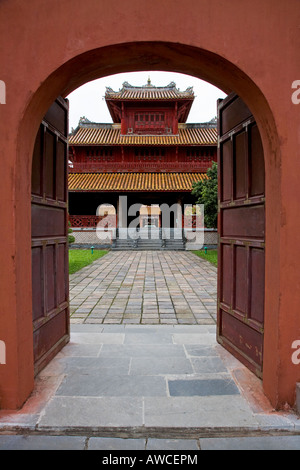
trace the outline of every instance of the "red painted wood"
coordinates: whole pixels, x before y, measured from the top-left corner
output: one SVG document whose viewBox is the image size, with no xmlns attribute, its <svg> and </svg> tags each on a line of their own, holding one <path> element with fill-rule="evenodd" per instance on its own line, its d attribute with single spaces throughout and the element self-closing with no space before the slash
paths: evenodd
<svg viewBox="0 0 300 470">
<path fill-rule="evenodd" d="M 264 187 L 264 156 L 258 128 L 249 110 L 239 97 L 232 94 L 218 104 L 219 138 L 220 143 L 218 153 L 219 179 L 219 236 L 218 313 L 218 341 L 259 376 L 262 376 L 263 362 L 265 266 L 265 210 Z"/>
<path fill-rule="evenodd" d="M 67 135 L 68 104 L 65 100 L 57 99 L 46 115 L 39 129 L 35 144 L 32 168 L 32 202 L 31 206 L 32 228 L 32 288 L 33 310 L 33 337 L 35 373 L 38 373 L 69 340 L 69 330 L 68 257 L 67 214 Z"/>
</svg>

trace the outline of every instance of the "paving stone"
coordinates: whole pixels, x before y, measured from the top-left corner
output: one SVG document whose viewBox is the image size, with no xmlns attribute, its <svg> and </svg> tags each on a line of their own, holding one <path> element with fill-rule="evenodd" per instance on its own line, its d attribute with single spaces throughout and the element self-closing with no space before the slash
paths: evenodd
<svg viewBox="0 0 300 470">
<path fill-rule="evenodd" d="M 212 357 L 206 356 L 208 357 L 204 357 L 192 358 L 191 360 L 194 371 L 199 374 L 213 373 L 226 372 L 227 370 L 225 366 L 223 361 L 218 357 Z"/>
<path fill-rule="evenodd" d="M 85 446 L 86 438 L 79 436 L 51 436 L 47 435 L 43 436 L 23 435 L 0 435 L 0 450 L 84 450 Z"/>
<path fill-rule="evenodd" d="M 133 375 L 129 376 L 121 372 L 119 375 L 104 368 L 99 374 L 95 369 L 84 373 L 75 372 L 65 378 L 55 394 L 58 396 L 67 396 L 71 397 L 77 396 L 88 397 L 92 396 L 97 397 L 127 397 L 160 396 L 166 396 L 166 384 L 164 378 L 159 376 Z"/>
<path fill-rule="evenodd" d="M 145 333 L 143 330 L 143 333 L 130 333 L 126 334 L 124 341 L 124 344 L 172 344 L 172 336 L 171 334 L 159 333 Z"/>
<path fill-rule="evenodd" d="M 121 324 L 122 322 L 122 318 L 118 319 L 114 318 L 105 318 L 102 320 L 103 324 Z"/>
<path fill-rule="evenodd" d="M 119 344 L 123 343 L 124 339 L 124 335 L 116 333 L 117 334 L 101 333 L 87 333 L 77 332 L 79 333 L 74 332 L 73 335 L 74 341 L 79 344 L 103 344 L 107 343 L 112 344 Z"/>
<path fill-rule="evenodd" d="M 218 354 L 214 346 L 207 346 L 189 345 L 189 344 L 184 346 L 189 357 L 190 356 L 200 357 L 207 356 L 218 356 Z"/>
<path fill-rule="evenodd" d="M 270 436 L 248 437 L 219 438 L 206 438 L 200 439 L 200 444 L 201 450 L 300 450 L 300 435 L 297 436 Z"/>
<path fill-rule="evenodd" d="M 143 400 L 139 397 L 134 398 L 130 397 L 123 398 L 117 397 L 63 397 L 55 396 L 47 405 L 41 418 L 38 424 L 38 429 L 69 427 L 84 429 L 85 428 L 126 427 L 143 426 Z"/>
<path fill-rule="evenodd" d="M 147 442 L 146 450 L 172 450 L 179 451 L 190 450 L 199 451 L 199 445 L 197 440 L 185 439 L 161 439 L 149 438 Z"/>
<path fill-rule="evenodd" d="M 168 384 L 170 396 L 200 396 L 231 395 L 237 395 L 240 393 L 237 387 L 232 379 L 228 378 L 221 378 L 219 379 L 192 379 L 186 380 L 182 379 L 178 380 L 168 380 Z"/>
<path fill-rule="evenodd" d="M 111 438 L 91 437 L 88 442 L 88 450 L 145 450 L 146 444 L 146 439 L 137 439 Z"/>
<path fill-rule="evenodd" d="M 176 344 L 184 344 L 205 345 L 214 345 L 216 341 L 215 336 L 211 334 L 192 334 L 194 333 L 186 334 L 180 334 L 174 333 L 173 336 L 173 342 Z"/>
<path fill-rule="evenodd" d="M 125 318 L 124 316 L 123 321 L 122 323 L 125 324 L 140 324 L 141 318 L 140 320 L 140 315 L 139 317 L 129 318 Z"/>
<path fill-rule="evenodd" d="M 239 427 L 243 429 L 257 429 L 257 422 L 246 402 L 242 397 L 235 395 L 233 399 L 228 400 L 228 396 L 219 396 L 201 397 L 197 396 L 189 397 L 170 397 L 166 398 L 162 397 L 144 397 L 145 415 L 145 427 L 155 426 L 164 429 L 170 427 L 179 428 L 183 427 L 192 428 L 208 428 L 212 427 L 222 429 L 224 428 Z"/>
<path fill-rule="evenodd" d="M 130 358 L 122 357 L 118 358 L 114 357 L 104 357 L 101 355 L 98 357 L 83 357 L 85 356 L 77 357 L 66 357 L 63 362 L 64 362 L 65 374 L 81 371 L 81 373 L 89 373 L 90 370 L 92 374 L 96 373 L 100 374 L 106 371 L 112 374 L 128 374 L 129 369 L 130 365 Z"/>
<path fill-rule="evenodd" d="M 294 425 L 293 419 L 292 421 L 290 415 L 288 419 L 286 416 L 284 416 L 274 413 L 270 413 L 272 414 L 256 414 L 256 418 L 262 430 L 285 430 L 292 431 L 297 430 Z M 298 422 L 299 420 L 299 415 L 298 417 Z M 300 451 L 300 446 L 299 449 Z"/>
<path fill-rule="evenodd" d="M 84 356 L 89 357 L 97 357 L 101 351 L 102 345 L 92 344 L 80 344 L 68 343 L 63 349 L 60 354 L 63 356 L 71 356 L 80 357 Z"/>
<path fill-rule="evenodd" d="M 101 347 L 100 357 L 121 358 L 131 357 L 135 358 L 139 358 L 144 357 L 148 359 L 166 357 L 180 358 L 185 358 L 185 352 L 183 346 L 181 345 L 168 344 L 164 345 L 150 345 L 152 344 L 136 345 L 135 344 L 129 345 L 126 344 L 122 345 L 110 345 L 106 344 Z"/>
<path fill-rule="evenodd" d="M 192 374 L 193 370 L 190 361 L 184 358 L 176 357 L 152 357 L 150 362 L 146 356 L 146 358 L 140 357 L 133 357 L 131 362 L 130 375 L 148 375 L 165 374 L 163 375 L 172 374 Z"/>
</svg>

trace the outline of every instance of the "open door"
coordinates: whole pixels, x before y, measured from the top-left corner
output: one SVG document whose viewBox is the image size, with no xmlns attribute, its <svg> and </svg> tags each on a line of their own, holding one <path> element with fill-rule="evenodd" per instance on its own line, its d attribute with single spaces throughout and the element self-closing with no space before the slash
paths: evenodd
<svg viewBox="0 0 300 470">
<path fill-rule="evenodd" d="M 263 363 L 264 301 L 265 277 L 265 181 L 263 148 L 258 128 L 250 111 L 242 100 L 236 94 L 230 94 L 227 98 L 218 102 L 218 132 L 219 136 L 218 153 L 219 185 L 219 236 L 218 303 L 217 337 L 219 342 L 258 376 L 262 377 Z"/>
<path fill-rule="evenodd" d="M 32 221 L 32 288 L 33 310 L 33 336 L 35 373 L 39 372 L 69 340 L 69 301 L 68 268 L 68 232 L 67 225 L 68 221 L 67 196 L 68 146 L 67 142 L 68 128 L 68 101 L 60 98 L 54 102 L 41 123 L 36 139 L 33 157 L 32 170 L 32 201 L 31 205 Z"/>
</svg>

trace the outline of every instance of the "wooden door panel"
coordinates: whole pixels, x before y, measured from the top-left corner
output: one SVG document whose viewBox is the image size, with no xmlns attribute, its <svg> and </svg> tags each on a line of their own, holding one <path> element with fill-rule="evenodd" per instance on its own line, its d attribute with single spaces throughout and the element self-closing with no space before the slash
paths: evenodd
<svg viewBox="0 0 300 470">
<path fill-rule="evenodd" d="M 246 197 L 247 189 L 247 174 L 246 170 L 247 162 L 247 134 L 244 130 L 236 135 L 235 140 L 235 144 L 233 152 L 233 170 L 234 186 L 235 190 L 234 199 L 243 199 Z"/>
<path fill-rule="evenodd" d="M 263 362 L 264 293 L 265 210 L 264 183 L 265 179 L 263 150 L 258 128 L 250 111 L 238 96 L 232 94 L 218 104 L 218 115 L 219 146 L 218 151 L 219 185 L 219 258 L 218 285 L 218 341 L 259 376 L 262 376 Z"/>
<path fill-rule="evenodd" d="M 34 286 L 33 299 L 33 320 L 34 322 L 40 318 L 43 314 L 43 280 L 42 257 L 42 249 L 41 245 L 36 247 L 32 247 L 32 285 Z"/>
<path fill-rule="evenodd" d="M 222 310 L 220 310 L 220 320 L 222 324 L 221 336 L 220 337 L 222 345 L 227 349 L 236 357 L 244 363 L 254 372 L 259 376 L 262 370 L 263 360 L 262 362 L 263 350 L 263 338 L 260 332 L 247 326 L 244 322 L 239 320 L 229 313 Z"/>
<path fill-rule="evenodd" d="M 222 192 L 221 200 L 224 202 L 228 201 L 229 203 L 232 199 L 233 178 L 232 163 L 232 144 L 231 140 L 227 140 L 223 145 L 222 152 L 222 161 L 220 161 L 219 165 L 221 168 L 221 182 L 220 189 Z"/>
<path fill-rule="evenodd" d="M 265 268 L 265 254 L 263 249 L 252 248 L 250 249 L 251 255 L 251 308 L 249 318 L 254 321 L 260 326 L 262 326 L 264 322 L 264 290 Z"/>
<path fill-rule="evenodd" d="M 69 340 L 68 260 L 67 201 L 67 136 L 68 102 L 60 98 L 51 107 L 40 126 L 34 148 L 32 170 L 32 193 L 31 216 L 32 238 L 32 282 L 33 334 L 35 373 L 39 372 Z"/>
<path fill-rule="evenodd" d="M 256 124 L 251 127 L 250 132 L 250 150 L 249 154 L 250 164 L 250 197 L 261 195 L 264 196 L 265 184 L 265 177 L 264 164 L 263 149 L 261 140 L 258 128 Z"/>
<path fill-rule="evenodd" d="M 236 245 L 233 247 L 234 253 L 234 272 L 235 278 L 234 289 L 234 293 L 233 310 L 237 311 L 241 316 L 246 316 L 247 309 L 248 305 L 247 306 L 248 299 L 247 292 L 248 270 L 248 263 L 247 248 L 244 246 L 240 246 Z"/>
<path fill-rule="evenodd" d="M 264 218 L 265 214 L 263 205 L 252 205 L 245 207 L 246 206 L 227 207 L 222 210 L 222 218 L 223 228 L 222 235 L 223 237 L 248 238 L 264 240 L 264 235 L 265 229 Z"/>
<path fill-rule="evenodd" d="M 221 121 L 219 121 L 220 125 L 220 135 L 225 135 L 241 123 L 245 121 L 252 116 L 250 111 L 246 105 L 236 94 L 232 100 L 233 95 L 230 95 L 230 98 L 226 102 L 226 107 L 224 99 L 223 105 Z"/>
</svg>

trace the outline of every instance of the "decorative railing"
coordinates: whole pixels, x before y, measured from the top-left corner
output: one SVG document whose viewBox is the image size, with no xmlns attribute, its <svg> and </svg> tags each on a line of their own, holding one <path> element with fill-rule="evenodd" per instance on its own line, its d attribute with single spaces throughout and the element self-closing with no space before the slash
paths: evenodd
<svg viewBox="0 0 300 470">
<path fill-rule="evenodd" d="M 114 215 L 97 216 L 95 215 L 69 215 L 69 219 L 72 228 L 96 228 L 98 224 L 101 220 L 105 221 L 105 225 L 107 225 L 110 227 L 115 227 L 116 225 L 116 216 Z"/>
<path fill-rule="evenodd" d="M 96 228 L 98 224 L 101 220 L 105 221 L 105 225 L 112 227 L 116 227 L 116 215 L 109 214 L 111 215 L 100 216 L 92 215 L 69 215 L 69 219 L 72 228 Z M 184 216 L 183 214 L 182 221 L 182 227 L 187 228 L 195 228 L 199 227 L 199 218 L 197 224 L 197 217 L 193 215 L 194 216 Z"/>
<path fill-rule="evenodd" d="M 143 172 L 158 172 L 162 171 L 173 172 L 199 172 L 204 173 L 212 166 L 212 161 L 196 162 L 159 162 L 155 161 L 151 162 L 147 161 L 141 161 L 139 162 L 101 162 L 97 163 L 93 162 L 82 162 L 84 163 L 74 162 L 69 168 L 69 173 L 94 172 L 105 172 L 109 171 L 124 172 L 128 171 Z"/>
</svg>

